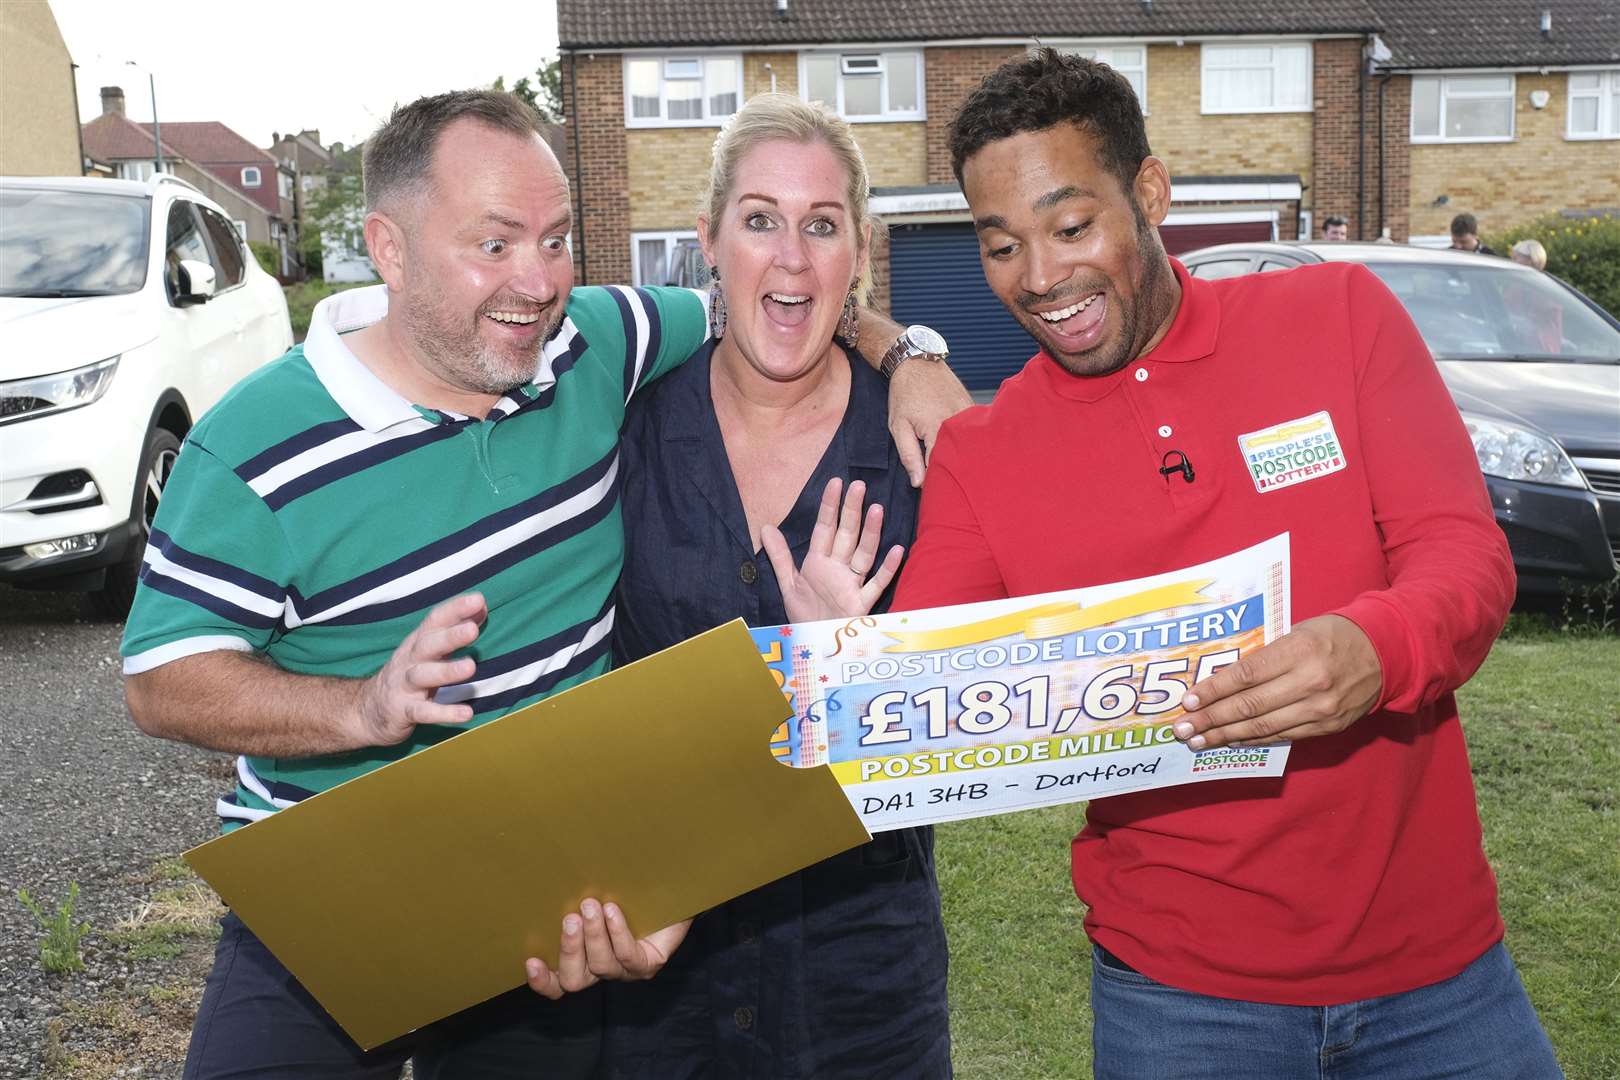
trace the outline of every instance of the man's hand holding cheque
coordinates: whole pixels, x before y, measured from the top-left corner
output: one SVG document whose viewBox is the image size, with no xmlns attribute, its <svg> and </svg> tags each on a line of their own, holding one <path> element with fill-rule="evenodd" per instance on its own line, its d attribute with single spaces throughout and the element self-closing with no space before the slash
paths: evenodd
<svg viewBox="0 0 1620 1080">
<path fill-rule="evenodd" d="M 1377 702 L 1382 689 L 1382 669 L 1372 643 L 1355 623 L 1339 615 L 1325 615 L 1299 623 L 1293 631 L 1192 686 L 1182 701 L 1188 715 L 1174 726 L 1175 735 L 1195 751 L 1228 745 L 1270 745 L 1339 732 L 1367 714 Z"/>
</svg>

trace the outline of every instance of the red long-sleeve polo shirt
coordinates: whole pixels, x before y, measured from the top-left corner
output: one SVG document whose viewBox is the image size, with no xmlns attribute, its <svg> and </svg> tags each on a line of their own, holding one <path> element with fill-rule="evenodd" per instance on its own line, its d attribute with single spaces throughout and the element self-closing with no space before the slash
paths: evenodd
<svg viewBox="0 0 1620 1080">
<path fill-rule="evenodd" d="M 1333 612 L 1351 618 L 1369 637 L 1382 664 L 1383 690 L 1376 708 L 1344 732 L 1295 743 L 1284 777 L 1203 783 L 1094 800 L 1072 848 L 1072 875 L 1093 940 L 1163 983 L 1215 996 L 1285 1004 L 1334 1004 L 1412 989 L 1454 976 L 1503 936 L 1493 876 L 1486 860 L 1454 690 L 1481 664 L 1511 605 L 1515 578 L 1504 536 L 1495 524 L 1470 441 L 1430 355 L 1401 305 L 1367 269 L 1340 263 L 1212 282 L 1191 280 L 1177 263 L 1183 299 L 1168 335 L 1152 352 L 1109 376 L 1076 378 L 1042 353 L 1005 384 L 992 405 L 966 411 L 944 427 L 925 484 L 918 535 L 899 587 L 895 610 L 1046 592 L 1159 573 L 1219 557 L 1286 530 L 1291 539 L 1293 621 Z M 1238 439 L 1326 411 L 1342 457 L 1285 485 L 1256 479 Z M 1194 463 L 1195 482 L 1158 472 L 1168 450 L 1179 450 Z"/>
</svg>

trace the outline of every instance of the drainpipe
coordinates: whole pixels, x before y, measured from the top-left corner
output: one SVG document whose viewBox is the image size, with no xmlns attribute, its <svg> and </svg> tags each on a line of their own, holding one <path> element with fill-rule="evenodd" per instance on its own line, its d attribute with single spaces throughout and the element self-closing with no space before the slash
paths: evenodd
<svg viewBox="0 0 1620 1080">
<path fill-rule="evenodd" d="M 1357 205 L 1356 224 L 1358 240 L 1365 240 L 1365 202 L 1365 145 L 1366 123 L 1365 109 L 1366 95 L 1366 77 L 1373 60 L 1370 54 L 1371 48 L 1371 40 L 1370 35 L 1362 61 L 1358 66 L 1358 130 L 1357 157 Z"/>
<path fill-rule="evenodd" d="M 77 72 L 79 65 L 70 61 L 69 65 L 75 111 L 75 129 L 78 141 L 79 163 L 78 175 L 85 175 L 87 171 L 87 162 L 84 147 L 77 94 Z"/>
<path fill-rule="evenodd" d="M 1378 149 L 1377 158 L 1378 204 L 1378 235 L 1383 237 L 1385 228 L 1385 92 L 1388 83 L 1393 76 L 1385 73 L 1379 80 L 1377 96 L 1377 108 L 1378 114 L 1377 127 Z"/>
<path fill-rule="evenodd" d="M 578 247 L 581 283 L 589 282 L 583 198 L 584 182 L 581 145 L 582 125 L 580 121 L 577 84 L 577 51 L 569 50 L 563 53 L 569 57 L 570 100 L 573 116 L 564 118 L 565 122 L 573 125 L 573 144 L 576 186 L 575 197 L 575 240 Z"/>
</svg>

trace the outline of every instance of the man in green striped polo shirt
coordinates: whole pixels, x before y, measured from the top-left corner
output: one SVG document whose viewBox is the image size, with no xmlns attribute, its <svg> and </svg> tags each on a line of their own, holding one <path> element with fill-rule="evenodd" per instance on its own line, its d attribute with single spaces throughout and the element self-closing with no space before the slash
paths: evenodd
<svg viewBox="0 0 1620 1080">
<path fill-rule="evenodd" d="M 190 433 L 160 505 L 122 647 L 131 712 L 144 732 L 238 754 L 236 790 L 217 804 L 227 831 L 605 671 L 622 547 L 616 486 L 617 438 L 628 398 L 698 348 L 708 333 L 703 295 L 682 289 L 572 288 L 569 188 L 529 109 L 507 94 L 468 92 L 427 98 L 400 109 L 366 146 L 367 244 L 386 285 L 335 295 L 318 306 L 305 344 L 239 383 Z M 185 1074 L 188 1080 L 259 1068 L 261 1075 L 394 1076 L 414 1052 L 417 1075 L 590 1075 L 598 1055 L 595 995 L 546 1003 L 525 989 L 444 1023 L 415 1042 L 364 1055 L 233 915 L 228 917 L 197 1021 Z M 912 411 L 927 436 L 966 397 L 941 365 L 907 365 Z M 865 335 L 880 356 L 899 328 L 885 323 L 885 333 Z"/>
</svg>

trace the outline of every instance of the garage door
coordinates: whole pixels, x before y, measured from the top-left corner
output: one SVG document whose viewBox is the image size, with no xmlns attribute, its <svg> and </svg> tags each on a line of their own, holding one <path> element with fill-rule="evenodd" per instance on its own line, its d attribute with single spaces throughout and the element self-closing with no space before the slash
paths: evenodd
<svg viewBox="0 0 1620 1080">
<path fill-rule="evenodd" d="M 1161 240 L 1168 254 L 1177 255 L 1217 244 L 1274 240 L 1273 223 L 1269 221 L 1203 223 L 1177 225 L 1171 220 L 1159 227 Z"/>
<path fill-rule="evenodd" d="M 950 365 L 969 389 L 995 389 L 1002 380 L 1018 371 L 1039 348 L 990 290 L 982 273 L 977 239 L 970 223 L 898 225 L 890 233 L 891 312 L 894 319 L 903 325 L 919 322 L 933 327 L 945 337 L 951 349 Z"/>
</svg>

